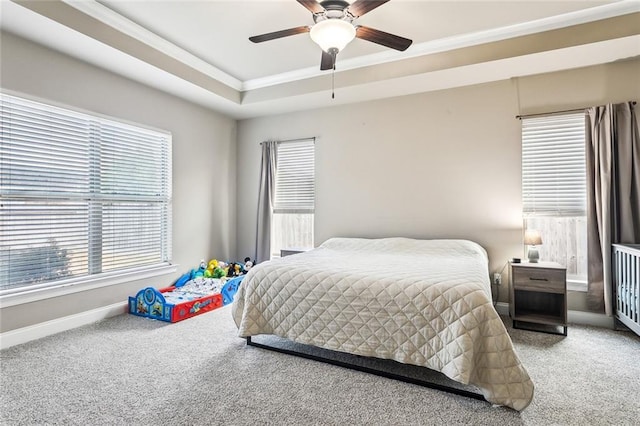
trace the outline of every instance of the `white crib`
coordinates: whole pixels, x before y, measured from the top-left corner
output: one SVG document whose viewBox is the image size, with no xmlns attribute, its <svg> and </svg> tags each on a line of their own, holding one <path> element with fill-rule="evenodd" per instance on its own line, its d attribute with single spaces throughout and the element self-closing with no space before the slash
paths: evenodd
<svg viewBox="0 0 640 426">
<path fill-rule="evenodd" d="M 613 244 L 613 282 L 615 294 L 616 314 L 617 319 L 637 334 L 640 335 L 640 244 Z"/>
</svg>

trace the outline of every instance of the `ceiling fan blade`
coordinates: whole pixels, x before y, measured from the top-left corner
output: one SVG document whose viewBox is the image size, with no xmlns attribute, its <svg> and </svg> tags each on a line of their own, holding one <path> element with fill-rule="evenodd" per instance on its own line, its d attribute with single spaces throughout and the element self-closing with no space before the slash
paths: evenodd
<svg viewBox="0 0 640 426">
<path fill-rule="evenodd" d="M 297 0 L 298 2 L 299 3 L 309 10 L 312 14 L 321 13 L 325 11 L 325 9 L 315 0 Z"/>
<path fill-rule="evenodd" d="M 320 68 L 322 71 L 327 70 L 333 69 L 334 65 L 334 56 L 324 51 L 322 51 L 321 64 Z"/>
<path fill-rule="evenodd" d="M 348 7 L 348 11 L 356 18 L 361 16 L 389 1 L 390 0 L 357 0 Z"/>
<path fill-rule="evenodd" d="M 412 40 L 364 26 L 356 26 L 356 37 L 365 40 L 391 48 L 396 50 L 403 51 L 407 49 L 412 44 Z"/>
<path fill-rule="evenodd" d="M 302 27 L 297 27 L 278 31 L 264 34 L 255 36 L 249 37 L 249 40 L 255 43 L 258 43 L 271 40 L 293 35 L 310 32 L 310 26 L 300 26 Z"/>
</svg>

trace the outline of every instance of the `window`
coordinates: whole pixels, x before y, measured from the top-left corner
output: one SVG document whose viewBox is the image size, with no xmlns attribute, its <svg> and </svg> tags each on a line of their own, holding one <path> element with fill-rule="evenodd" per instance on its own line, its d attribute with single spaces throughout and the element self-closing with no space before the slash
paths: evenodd
<svg viewBox="0 0 640 426">
<path fill-rule="evenodd" d="M 586 289 L 587 271 L 586 183 L 585 130 L 585 113 L 557 114 L 539 117 L 522 118 L 522 187 L 524 222 L 525 229 L 538 229 L 542 237 L 542 244 L 538 249 L 542 260 L 554 261 L 567 267 L 567 278 L 571 289 Z"/>
<path fill-rule="evenodd" d="M 1 136 L 0 141 L 0 295 L 70 283 L 86 282 L 113 273 L 149 269 L 171 261 L 171 134 L 165 133 L 20 98 L 2 93 L 0 97 Z"/>
<path fill-rule="evenodd" d="M 296 140 L 277 144 L 277 162 L 276 185 L 271 234 L 271 258 L 280 257 L 280 250 L 287 248 L 306 249 L 313 248 L 314 242 L 313 238 L 315 198 L 315 178 L 314 139 Z"/>
</svg>

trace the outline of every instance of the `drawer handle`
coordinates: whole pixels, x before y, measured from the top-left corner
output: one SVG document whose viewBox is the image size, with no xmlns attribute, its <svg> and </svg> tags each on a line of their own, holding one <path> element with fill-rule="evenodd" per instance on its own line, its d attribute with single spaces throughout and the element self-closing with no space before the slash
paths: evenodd
<svg viewBox="0 0 640 426">
<path fill-rule="evenodd" d="M 530 280 L 535 281 L 545 281 L 545 282 L 549 280 L 547 278 L 543 278 L 529 277 Z"/>
</svg>

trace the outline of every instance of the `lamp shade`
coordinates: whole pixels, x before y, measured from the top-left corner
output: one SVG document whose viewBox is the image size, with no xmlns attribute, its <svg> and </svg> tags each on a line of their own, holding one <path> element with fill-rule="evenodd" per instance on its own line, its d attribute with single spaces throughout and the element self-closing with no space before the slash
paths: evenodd
<svg viewBox="0 0 640 426">
<path fill-rule="evenodd" d="M 542 241 L 540 233 L 538 230 L 526 230 L 525 233 L 524 240 L 524 244 L 527 245 L 541 245 Z"/>
<path fill-rule="evenodd" d="M 323 51 L 328 52 L 331 47 L 340 51 L 350 42 L 355 38 L 356 32 L 354 26 L 350 23 L 340 19 L 326 19 L 315 24 L 310 31 L 310 36 L 312 40 L 320 46 Z"/>
</svg>

